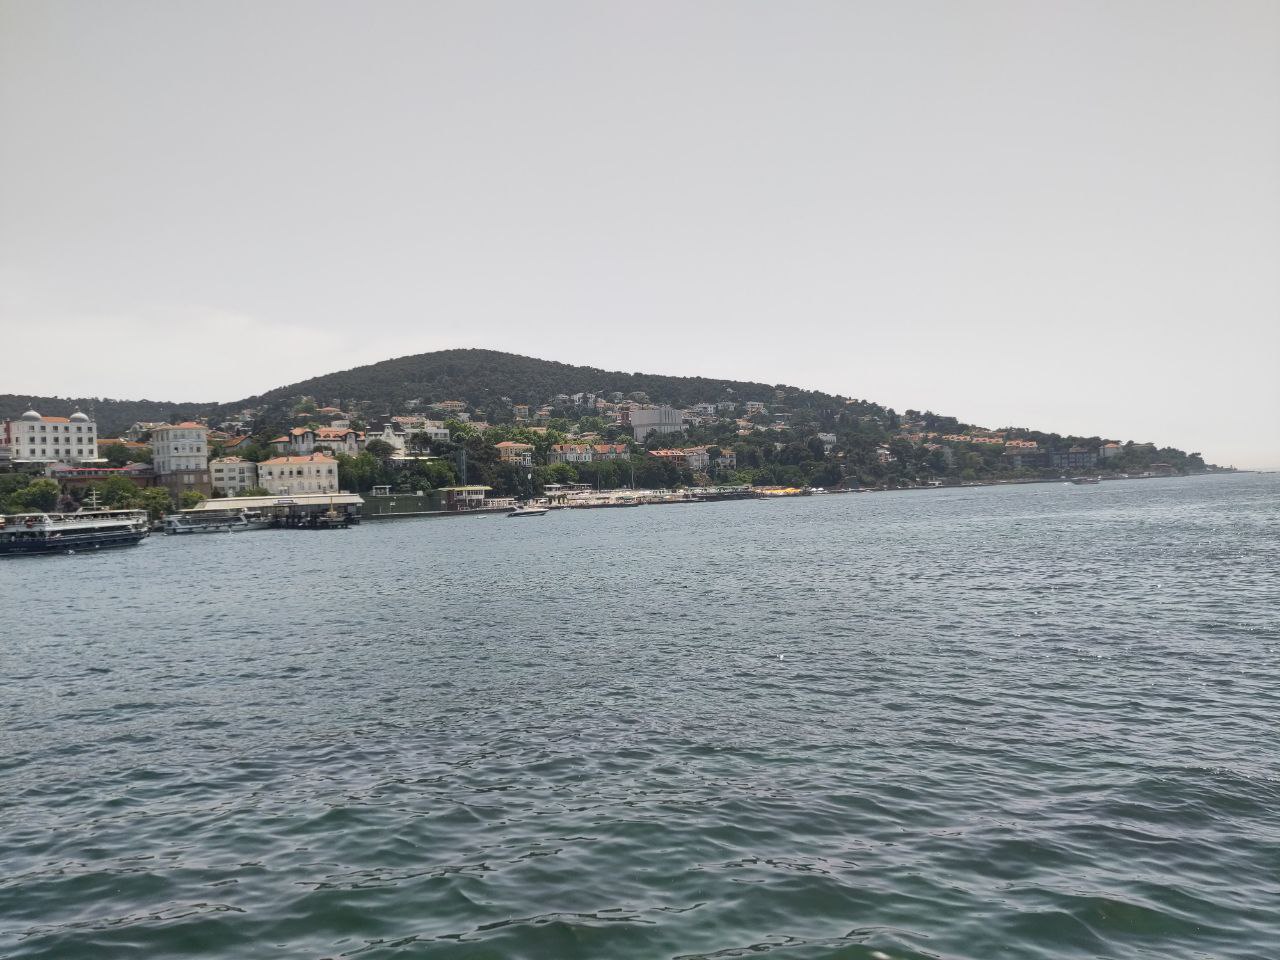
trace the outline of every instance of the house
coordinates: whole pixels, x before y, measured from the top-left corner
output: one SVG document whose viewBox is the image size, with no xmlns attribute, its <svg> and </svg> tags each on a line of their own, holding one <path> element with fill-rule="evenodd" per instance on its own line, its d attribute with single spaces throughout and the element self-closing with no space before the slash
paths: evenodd
<svg viewBox="0 0 1280 960">
<path fill-rule="evenodd" d="M 371 425 L 364 433 L 364 443 L 366 447 L 370 441 L 377 440 L 387 443 L 399 454 L 404 454 L 409 446 L 410 433 L 407 427 L 396 418 L 390 418 Z"/>
<path fill-rule="evenodd" d="M 532 466 L 532 459 L 534 447 L 530 444 L 512 441 L 504 441 L 495 445 L 498 451 L 500 461 L 519 464 L 526 467 Z"/>
<path fill-rule="evenodd" d="M 258 465 L 258 484 L 274 496 L 288 496 L 298 494 L 322 494 L 338 492 L 338 473 L 336 460 L 322 453 L 314 453 L 308 456 L 286 456 L 273 458 L 262 462 Z"/>
<path fill-rule="evenodd" d="M 730 449 L 721 449 L 720 456 L 716 459 L 715 464 L 717 472 L 732 471 L 737 469 L 737 463 L 736 452 Z"/>
<path fill-rule="evenodd" d="M 141 441 L 147 438 L 155 428 L 169 426 L 169 424 L 162 422 L 135 422 L 123 435 L 128 439 L 134 441 Z"/>
<path fill-rule="evenodd" d="M 396 416 L 389 419 L 401 425 L 410 437 L 416 434 L 424 434 L 429 442 L 447 442 L 452 437 L 443 422 L 428 419 L 418 416 Z"/>
<path fill-rule="evenodd" d="M 231 496 L 237 495 L 245 490 L 258 486 L 258 463 L 235 456 L 212 459 L 209 464 L 212 489 Z"/>
<path fill-rule="evenodd" d="M 1114 442 L 1109 442 L 1100 446 L 1098 450 L 1099 457 L 1105 461 L 1121 455 L 1123 451 L 1121 444 Z"/>
<path fill-rule="evenodd" d="M 629 447 L 625 444 L 594 444 L 591 448 L 592 461 L 596 462 L 628 459 L 630 455 Z"/>
<path fill-rule="evenodd" d="M 649 452 L 648 456 L 652 457 L 658 460 L 672 465 L 679 469 L 683 469 L 688 466 L 682 450 L 674 449 L 663 449 Z"/>
<path fill-rule="evenodd" d="M 821 432 L 817 434 L 817 438 L 822 442 L 824 450 L 824 454 L 830 453 L 837 441 L 836 435 L 833 433 Z"/>
<path fill-rule="evenodd" d="M 705 446 L 685 448 L 681 452 L 685 455 L 686 464 L 692 473 L 706 473 L 710 467 L 710 459 L 708 450 Z"/>
<path fill-rule="evenodd" d="M 763 414 L 767 413 L 767 408 L 765 403 L 760 401 L 746 401 L 745 406 L 745 412 L 748 417 L 759 414 Z"/>
<path fill-rule="evenodd" d="M 195 491 L 208 496 L 212 491 L 208 466 L 208 429 L 204 424 L 192 421 L 185 421 L 180 423 L 156 425 L 150 430 L 153 453 L 153 465 L 158 482 L 165 487 L 176 497 L 187 491 Z"/>
<path fill-rule="evenodd" d="M 77 411 L 70 417 L 43 416 L 34 410 L 28 410 L 19 418 L 5 420 L 0 438 L 0 459 L 16 461 L 74 464 L 97 461 L 96 424 L 84 413 Z"/>
<path fill-rule="evenodd" d="M 575 444 L 571 443 L 553 444 L 549 456 L 549 462 L 553 464 L 564 463 L 588 463 L 593 461 L 593 449 L 589 444 L 581 443 Z"/>
<path fill-rule="evenodd" d="M 268 444 L 278 453 L 288 455 L 309 455 L 318 447 L 325 447 L 333 452 L 354 456 L 363 448 L 365 440 L 364 435 L 350 428 L 320 427 L 315 428 L 303 427 L 295 427 L 287 434 L 271 440 Z"/>
<path fill-rule="evenodd" d="M 528 404 L 514 404 L 512 407 L 513 416 L 516 421 L 527 421 L 530 417 L 530 408 Z"/>
</svg>

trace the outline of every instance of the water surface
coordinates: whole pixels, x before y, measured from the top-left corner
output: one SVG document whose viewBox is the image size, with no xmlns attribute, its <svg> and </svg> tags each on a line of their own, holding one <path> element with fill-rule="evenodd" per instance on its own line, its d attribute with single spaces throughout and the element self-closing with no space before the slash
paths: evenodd
<svg viewBox="0 0 1280 960">
<path fill-rule="evenodd" d="M 0 562 L 0 958 L 735 958 L 1259 958 L 1280 955 L 1280 476 L 1237 476 L 1079 486 L 1043 485 L 558 513 L 515 523 L 499 517 L 386 521 L 343 532 L 282 531 L 150 540 L 130 552 Z"/>
</svg>

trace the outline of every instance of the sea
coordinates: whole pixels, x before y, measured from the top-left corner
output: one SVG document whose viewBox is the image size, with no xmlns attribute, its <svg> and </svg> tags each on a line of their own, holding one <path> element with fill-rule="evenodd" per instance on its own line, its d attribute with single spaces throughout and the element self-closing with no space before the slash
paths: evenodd
<svg viewBox="0 0 1280 960">
<path fill-rule="evenodd" d="M 553 960 L 1118 958 L 1256 960 L 1280 957 L 1280 475 L 1244 474 L 1080 485 L 1043 484 L 559 512 L 515 522 L 499 515 L 369 522 L 347 531 L 271 531 L 151 539 L 126 551 L 0 561 L 0 959 L 216 958 Z"/>
</svg>

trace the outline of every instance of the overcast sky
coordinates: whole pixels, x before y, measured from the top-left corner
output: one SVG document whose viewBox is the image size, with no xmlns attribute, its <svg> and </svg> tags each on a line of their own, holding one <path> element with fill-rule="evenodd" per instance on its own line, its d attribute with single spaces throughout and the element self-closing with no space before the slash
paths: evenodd
<svg viewBox="0 0 1280 960">
<path fill-rule="evenodd" d="M 5 347 L 0 392 L 225 401 L 361 363 L 446 347 L 481 346 L 605 368 L 783 382 L 948 414 L 989 426 L 1020 425 L 1184 446 L 1221 463 L 1280 467 L 1280 3 L 1223 0 L 1130 2 L 750 2 L 233 2 L 0 0 L 0 319 Z"/>
</svg>

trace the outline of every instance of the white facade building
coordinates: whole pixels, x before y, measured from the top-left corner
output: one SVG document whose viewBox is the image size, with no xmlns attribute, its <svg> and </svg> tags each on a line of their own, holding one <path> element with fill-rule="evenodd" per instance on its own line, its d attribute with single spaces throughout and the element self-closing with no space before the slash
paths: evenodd
<svg viewBox="0 0 1280 960">
<path fill-rule="evenodd" d="M 287 496 L 297 494 L 321 494 L 338 492 L 337 460 L 322 454 L 313 454 L 309 456 L 289 456 L 272 458 L 258 464 L 258 484 L 274 496 Z"/>
<path fill-rule="evenodd" d="M 681 432 L 683 428 L 683 418 L 681 412 L 669 406 L 664 405 L 653 407 L 635 407 L 631 409 L 629 419 L 636 441 L 641 443 L 650 433 L 665 434 Z"/>
<path fill-rule="evenodd" d="M 213 489 L 234 497 L 243 490 L 258 487 L 258 463 L 238 457 L 224 457 L 210 461 L 211 484 Z"/>
<path fill-rule="evenodd" d="M 208 461 L 208 428 L 203 424 L 187 421 L 175 425 L 165 424 L 154 426 L 151 431 L 154 470 L 159 481 L 175 493 L 187 490 L 195 490 L 206 493 L 210 492 Z"/>
<path fill-rule="evenodd" d="M 17 419 L 5 420 L 0 438 L 0 459 L 73 464 L 98 460 L 96 424 L 85 414 L 77 411 L 70 417 L 44 417 L 34 410 L 29 410 Z"/>
</svg>

